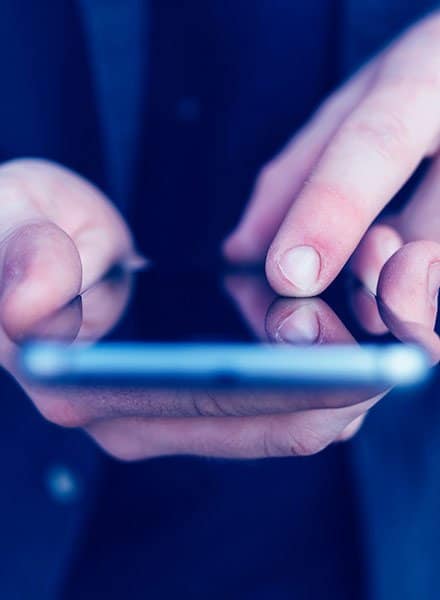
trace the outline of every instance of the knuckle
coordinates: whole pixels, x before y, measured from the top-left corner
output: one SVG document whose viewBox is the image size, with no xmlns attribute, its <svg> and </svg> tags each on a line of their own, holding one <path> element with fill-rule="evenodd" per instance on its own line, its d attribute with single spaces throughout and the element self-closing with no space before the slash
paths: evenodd
<svg viewBox="0 0 440 600">
<path fill-rule="evenodd" d="M 408 127 L 403 119 L 395 113 L 389 111 L 387 112 L 371 112 L 366 116 L 355 121 L 351 126 L 357 136 L 365 141 L 372 149 L 384 158 L 392 161 L 397 160 L 401 161 L 410 144 L 410 139 Z"/>
</svg>

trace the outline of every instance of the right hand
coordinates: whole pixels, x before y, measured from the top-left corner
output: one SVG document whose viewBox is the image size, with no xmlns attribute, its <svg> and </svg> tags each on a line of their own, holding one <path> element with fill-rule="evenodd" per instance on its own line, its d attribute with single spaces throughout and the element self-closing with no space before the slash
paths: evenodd
<svg viewBox="0 0 440 600">
<path fill-rule="evenodd" d="M 107 198 L 94 186 L 67 169 L 44 160 L 22 159 L 5 163 L 0 168 L 0 265 L 1 269 L 0 306 L 0 322 L 11 339 L 18 339 L 44 316 L 57 310 L 97 281 L 116 263 L 136 263 L 137 259 L 129 230 L 123 219 Z"/>
</svg>

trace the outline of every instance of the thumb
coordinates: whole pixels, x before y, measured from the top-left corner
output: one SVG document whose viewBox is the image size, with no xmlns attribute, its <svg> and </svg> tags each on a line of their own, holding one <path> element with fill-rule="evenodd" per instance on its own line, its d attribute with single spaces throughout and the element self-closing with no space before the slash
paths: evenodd
<svg viewBox="0 0 440 600">
<path fill-rule="evenodd" d="M 39 321 L 57 310 L 73 299 L 80 292 L 82 279 L 82 268 L 79 253 L 72 239 L 60 228 L 49 221 L 25 222 L 17 225 L 0 244 L 0 265 L 1 269 L 0 292 L 0 321 L 6 332 L 13 340 L 20 340 Z"/>
</svg>

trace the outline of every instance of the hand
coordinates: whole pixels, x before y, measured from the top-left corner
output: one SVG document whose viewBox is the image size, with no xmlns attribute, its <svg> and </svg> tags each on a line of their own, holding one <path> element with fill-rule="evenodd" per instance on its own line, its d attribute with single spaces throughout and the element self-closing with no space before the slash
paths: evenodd
<svg viewBox="0 0 440 600">
<path fill-rule="evenodd" d="M 17 339 L 44 316 L 60 308 L 99 279 L 115 263 L 132 263 L 136 261 L 131 235 L 122 218 L 108 200 L 91 184 L 64 168 L 41 160 L 16 160 L 0 166 L 0 266 L 2 270 L 0 297 L 0 321 L 10 337 Z"/>
<path fill-rule="evenodd" d="M 31 385 L 22 378 L 14 360 L 15 348 L 6 335 L 0 335 L 0 361 L 12 373 L 45 418 L 59 425 L 84 428 L 104 450 L 119 459 L 134 460 L 169 454 L 189 454 L 237 458 L 248 458 L 272 456 L 298 456 L 316 453 L 334 441 L 345 439 L 354 433 L 368 409 L 386 393 L 365 389 L 320 391 L 310 390 L 263 392 L 244 390 L 223 393 L 218 390 L 165 390 L 133 388 L 50 387 Z M 274 294 L 257 278 L 234 277 L 227 280 L 227 288 L 255 336 L 283 343 L 355 343 L 349 332 L 326 304 L 318 299 L 279 299 L 274 302 Z M 129 293 L 129 282 L 126 278 L 109 284 L 105 281 L 93 287 L 83 295 L 82 304 L 75 302 L 38 327 L 45 335 L 73 339 L 97 339 L 111 328 L 125 307 Z"/>
<path fill-rule="evenodd" d="M 440 279 L 440 209 L 438 203 L 440 184 L 440 159 L 436 157 L 440 143 L 440 12 L 435 12 L 408 30 L 327 100 L 315 116 L 263 170 L 258 179 L 254 193 L 241 221 L 223 247 L 228 258 L 238 262 L 258 261 L 266 256 L 267 276 L 274 290 L 285 296 L 311 296 L 319 293 L 330 284 L 358 246 L 352 262 L 353 270 L 374 294 L 378 285 L 382 312 L 395 313 L 401 320 L 422 322 L 432 327 L 437 306 L 437 292 Z M 405 210 L 386 223 L 370 226 L 382 210 L 426 157 L 434 157 L 429 173 Z"/>
</svg>

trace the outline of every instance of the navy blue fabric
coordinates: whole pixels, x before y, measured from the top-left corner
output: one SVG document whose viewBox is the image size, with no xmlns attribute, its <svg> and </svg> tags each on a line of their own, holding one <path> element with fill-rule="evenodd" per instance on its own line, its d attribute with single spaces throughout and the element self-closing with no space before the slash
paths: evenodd
<svg viewBox="0 0 440 600">
<path fill-rule="evenodd" d="M 105 598 L 117 600 L 126 594 L 133 600 L 148 598 L 235 599 L 265 599 L 269 600 L 330 598 L 363 600 L 362 549 L 359 545 L 357 516 L 353 508 L 352 482 L 343 446 L 335 446 L 325 453 L 301 460 L 229 461 L 206 460 L 183 457 L 152 460 L 145 464 L 115 465 L 109 471 L 88 527 L 84 529 L 84 538 L 77 561 L 66 584 L 64 600 Z"/>
<path fill-rule="evenodd" d="M 2 133 L 0 143 L 0 161 L 26 156 L 35 156 L 58 161 L 105 187 L 102 151 L 90 65 L 86 50 L 82 23 L 75 3 L 71 0 L 56 2 L 46 0 L 36 3 L 30 3 L 25 0 L 5 1 L 0 4 L 0 71 L 3 81 L 0 108 L 0 120 Z"/>
<path fill-rule="evenodd" d="M 327 73 L 329 58 L 316 51 L 316 39 L 330 34 L 329 19 L 337 37 L 341 77 L 435 3 L 428 1 L 341 0 L 341 21 L 333 21 L 334 15 L 322 5 L 276 0 L 221 0 L 184 2 L 154 1 L 149 50 L 151 87 L 143 127 L 144 145 L 138 159 L 138 186 L 132 196 L 132 221 L 143 225 L 137 232 L 142 249 L 164 262 L 170 259 L 170 235 L 176 239 L 180 259 L 206 264 L 215 257 L 218 241 L 234 223 L 246 199 L 257 170 L 299 126 L 335 82 L 334 71 Z M 0 597 L 10 600 L 29 598 L 57 599 L 64 578 L 81 559 L 74 554 L 87 530 L 82 528 L 98 488 L 102 457 L 80 432 L 66 432 L 44 422 L 9 380 L 0 382 L 3 402 L 0 513 Z M 29 154 L 60 161 L 112 192 L 112 186 L 105 173 L 95 74 L 86 36 L 91 35 L 74 0 L 27 2 L 23 0 L 3 0 L 0 7 L 0 72 L 2 77 L 0 161 Z M 438 451 L 436 387 L 423 396 L 398 403 L 390 399 L 377 410 L 353 448 L 353 472 L 357 480 L 356 493 L 362 510 L 370 597 L 378 600 L 394 598 L 434 600 L 440 596 L 437 563 L 440 548 L 437 511 L 438 485 L 434 476 Z M 267 516 L 257 494 L 260 477 L 265 479 L 266 500 L 271 503 L 270 515 L 278 520 L 265 522 L 265 535 L 280 530 L 279 521 L 290 523 L 284 542 L 288 543 L 296 525 L 292 515 L 284 521 L 275 491 L 284 489 L 290 461 L 272 461 L 257 467 L 224 464 L 212 470 L 195 459 L 181 459 L 176 474 L 185 466 L 203 489 L 204 477 L 221 471 L 223 494 L 230 477 L 231 489 L 238 484 L 236 472 L 246 472 L 255 503 L 254 519 Z M 54 501 L 43 485 L 46 469 L 56 463 L 67 464 L 80 475 L 85 493 L 75 503 L 61 506 Z M 346 480 L 340 456 L 346 448 L 306 461 L 304 465 L 328 463 L 341 482 Z M 168 468 L 166 459 L 145 466 L 156 482 L 155 509 L 166 500 L 157 488 Z M 152 211 L 165 200 L 173 202 L 173 223 L 168 230 L 170 212 Z M 270 583 L 249 597 L 277 597 Z M 222 524 L 227 527 L 228 506 L 233 511 L 232 495 L 227 495 Z M 169 26 L 169 45 L 162 50 L 161 34 Z M 292 44 L 298 23 L 301 51 Z M 118 482 L 129 476 L 125 469 L 117 472 Z M 287 548 L 271 540 L 271 550 Z M 178 485 L 173 475 L 168 475 L 168 484 Z M 334 488 L 326 491 L 335 502 Z M 326 484 L 317 477 L 313 485 Z M 185 533 L 190 538 L 190 518 Z M 283 496 L 282 511 L 288 510 Z M 253 529 L 248 520 L 246 534 Z M 346 544 L 354 542 L 347 533 Z"/>
<path fill-rule="evenodd" d="M 316 107 L 319 102 L 335 83 L 335 62 L 338 50 L 338 21 L 337 2 L 328 0 L 310 3 L 287 2 L 283 0 L 261 0 L 253 4 L 251 11 L 247 0 L 214 2 L 194 0 L 189 4 L 170 0 L 152 3 L 151 16 L 149 91 L 145 123 L 144 150 L 141 155 L 138 188 L 132 221 L 135 226 L 139 244 L 146 254 L 159 262 L 172 262 L 176 250 L 180 261 L 197 266 L 208 266 L 216 260 L 221 240 L 236 222 L 250 192 L 258 169 L 285 143 Z M 182 98 L 197 100 L 199 108 L 198 118 L 182 120 L 179 116 L 179 104 Z M 172 176 L 167 176 L 167 169 L 172 167 Z"/>
<path fill-rule="evenodd" d="M 365 431 L 355 442 L 356 452 L 353 473 L 357 479 L 358 499 L 365 550 L 365 580 L 368 584 L 368 597 L 377 600 L 395 599 L 404 600 L 439 598 L 440 592 L 438 560 L 440 553 L 440 519 L 438 513 L 440 493 L 440 480 L 438 476 L 438 467 L 440 459 L 440 410 L 439 397 L 440 381 L 438 374 L 423 392 L 391 393 L 372 413 L 366 423 Z"/>
<path fill-rule="evenodd" d="M 83 524 L 94 505 L 94 497 L 98 490 L 101 476 L 100 462 L 102 458 L 90 440 L 82 433 L 71 431 L 65 431 L 45 421 L 13 381 L 1 372 L 0 389 L 2 402 L 0 470 L 2 479 L 0 498 L 0 597 L 9 600 L 20 600 L 30 598 L 38 600 L 57 598 L 60 589 L 69 570 L 76 543 L 80 538 Z M 51 494 L 47 484 L 50 469 L 60 464 L 70 469 L 78 479 L 80 490 L 74 501 L 66 503 L 58 502 Z"/>
</svg>

